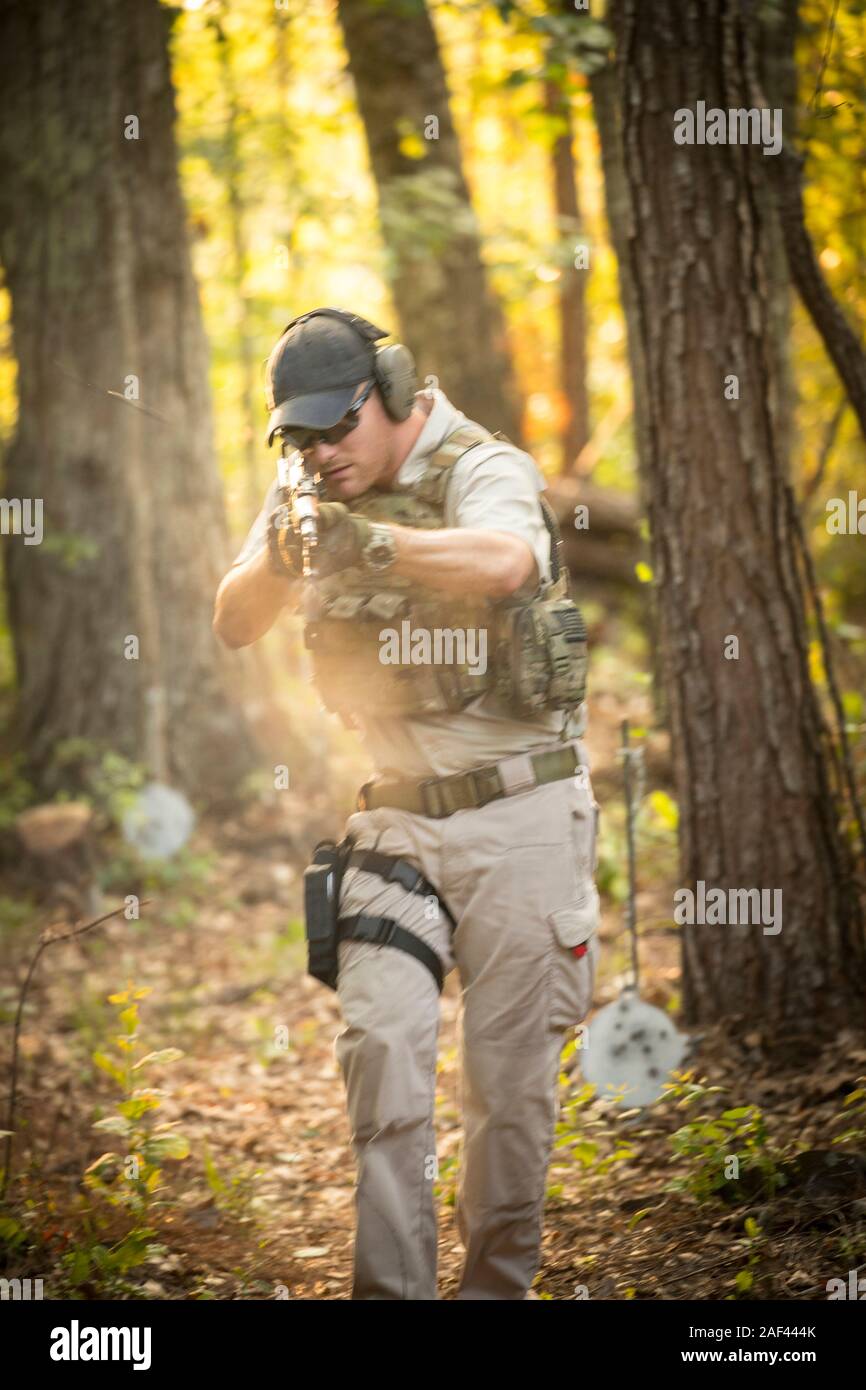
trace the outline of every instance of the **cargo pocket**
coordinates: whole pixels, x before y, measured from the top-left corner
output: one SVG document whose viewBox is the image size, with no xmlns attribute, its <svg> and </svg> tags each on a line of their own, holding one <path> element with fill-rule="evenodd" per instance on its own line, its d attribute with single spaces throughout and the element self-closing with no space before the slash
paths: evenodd
<svg viewBox="0 0 866 1390">
<path fill-rule="evenodd" d="M 568 1028 L 581 1022 L 590 1009 L 595 980 L 598 943 L 596 935 L 600 920 L 600 907 L 598 893 L 594 883 L 588 880 L 581 894 L 570 903 L 549 913 L 547 919 L 551 932 L 549 979 L 550 997 L 550 1023 L 553 1028 Z"/>
</svg>

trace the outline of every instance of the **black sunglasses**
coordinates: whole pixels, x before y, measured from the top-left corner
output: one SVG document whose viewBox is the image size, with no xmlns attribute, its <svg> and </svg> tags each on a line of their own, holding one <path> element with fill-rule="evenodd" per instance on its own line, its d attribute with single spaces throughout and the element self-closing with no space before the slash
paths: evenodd
<svg viewBox="0 0 866 1390">
<path fill-rule="evenodd" d="M 324 430 L 305 430 L 292 427 L 280 429 L 280 434 L 301 453 L 309 452 L 319 441 L 329 444 L 336 444 L 357 427 L 361 409 L 377 384 L 372 380 L 338 423 Z"/>
</svg>

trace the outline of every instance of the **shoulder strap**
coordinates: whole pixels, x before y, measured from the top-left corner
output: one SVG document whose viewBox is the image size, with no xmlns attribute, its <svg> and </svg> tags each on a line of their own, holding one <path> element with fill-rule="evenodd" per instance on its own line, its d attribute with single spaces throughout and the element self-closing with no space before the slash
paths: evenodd
<svg viewBox="0 0 866 1390">
<path fill-rule="evenodd" d="M 493 433 L 475 422 L 470 421 L 456 429 L 429 458 L 424 475 L 412 489 L 418 497 L 437 506 L 442 507 L 452 467 L 466 453 L 484 443 L 498 440 L 514 447 L 509 439 L 500 432 Z M 555 513 L 544 495 L 540 494 L 539 499 L 543 520 L 551 540 L 551 583 L 544 588 L 547 596 L 557 598 L 569 596 L 570 588 L 568 571 L 564 558 L 562 539 Z"/>
<path fill-rule="evenodd" d="M 562 538 L 557 519 L 552 507 L 544 495 L 540 493 L 539 498 L 543 519 L 551 540 L 551 582 L 548 588 L 548 596 L 553 598 L 570 597 L 569 573 L 565 563 Z"/>
<path fill-rule="evenodd" d="M 451 469 L 462 456 L 471 449 L 492 440 L 494 435 L 476 422 L 467 422 L 452 433 L 428 459 L 424 474 L 412 490 L 423 500 L 439 506 L 443 504 Z"/>
</svg>

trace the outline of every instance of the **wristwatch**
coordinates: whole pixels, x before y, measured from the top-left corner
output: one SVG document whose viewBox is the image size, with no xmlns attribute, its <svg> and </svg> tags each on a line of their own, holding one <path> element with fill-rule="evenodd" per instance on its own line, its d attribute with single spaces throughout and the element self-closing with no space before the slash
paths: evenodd
<svg viewBox="0 0 866 1390">
<path fill-rule="evenodd" d="M 386 571 L 394 564 L 396 557 L 396 542 L 391 530 L 386 524 L 371 522 L 369 526 L 369 538 L 361 552 L 361 560 L 364 568 L 377 574 Z"/>
</svg>

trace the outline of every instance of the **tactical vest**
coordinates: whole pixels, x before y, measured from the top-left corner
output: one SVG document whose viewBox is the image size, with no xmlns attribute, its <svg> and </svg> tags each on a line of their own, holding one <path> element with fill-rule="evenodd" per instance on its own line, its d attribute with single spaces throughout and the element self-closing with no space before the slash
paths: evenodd
<svg viewBox="0 0 866 1390">
<path fill-rule="evenodd" d="M 508 713 L 525 717 L 549 709 L 572 709 L 583 701 L 586 669 L 586 632 L 582 617 L 568 595 L 568 581 L 556 519 L 544 497 L 539 499 L 551 541 L 551 583 L 542 583 L 532 598 L 498 600 L 444 593 L 390 572 L 378 575 L 356 566 L 316 581 L 313 613 L 309 609 L 304 640 L 312 656 L 314 681 L 325 706 L 351 724 L 355 715 L 413 716 L 459 710 L 483 693 L 494 692 Z M 433 530 L 445 526 L 445 496 L 453 466 L 467 451 L 496 437 L 472 421 L 456 429 L 428 460 L 423 475 L 414 483 L 387 492 L 371 489 L 351 502 L 352 511 L 376 521 Z"/>
</svg>

